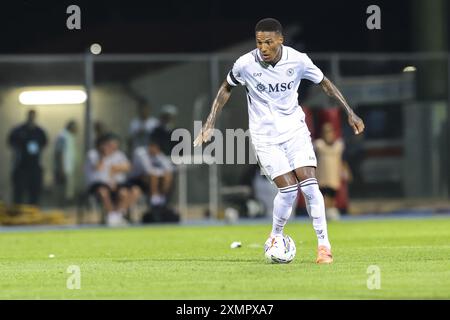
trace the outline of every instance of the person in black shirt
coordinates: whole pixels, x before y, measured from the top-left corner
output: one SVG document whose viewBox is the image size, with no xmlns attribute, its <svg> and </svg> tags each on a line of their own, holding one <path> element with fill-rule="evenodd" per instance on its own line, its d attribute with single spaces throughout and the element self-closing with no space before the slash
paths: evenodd
<svg viewBox="0 0 450 320">
<path fill-rule="evenodd" d="M 157 140 L 161 150 L 166 156 L 170 156 L 172 148 L 176 145 L 177 142 L 171 140 L 171 136 L 174 129 L 174 125 L 177 114 L 178 114 L 177 107 L 173 105 L 163 105 L 159 118 L 159 125 L 151 131 L 150 137 L 151 136 L 150 140 Z"/>
<path fill-rule="evenodd" d="M 27 203 L 33 205 L 38 205 L 42 186 L 42 168 L 40 164 L 40 157 L 44 148 L 47 144 L 47 137 L 45 131 L 36 124 L 36 111 L 31 110 L 28 112 L 26 122 L 12 129 L 8 137 L 8 145 L 12 148 L 13 156 L 13 169 L 12 173 L 13 193 L 13 203 L 18 204 Z M 28 201 L 24 201 L 24 194 L 28 194 Z"/>
</svg>

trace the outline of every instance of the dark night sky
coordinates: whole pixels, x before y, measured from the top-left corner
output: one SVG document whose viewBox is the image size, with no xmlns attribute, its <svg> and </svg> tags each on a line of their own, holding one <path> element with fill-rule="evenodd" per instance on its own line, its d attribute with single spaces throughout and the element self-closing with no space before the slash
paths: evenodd
<svg viewBox="0 0 450 320">
<path fill-rule="evenodd" d="M 307 51 L 322 52 L 333 51 L 356 52 L 404 52 L 413 50 L 411 39 L 411 0 L 377 1 L 354 0 L 350 1 L 306 1 L 300 0 L 290 1 L 228 1 L 216 0 L 184 1 L 174 0 L 152 1 L 117 1 L 113 0 L 89 1 L 45 1 L 17 0 L 2 3 L 0 25 L 1 46 L 0 53 L 51 53 L 82 52 L 92 41 L 101 43 L 105 53 L 132 52 L 210 52 L 230 45 L 235 42 L 252 38 L 254 25 L 261 18 L 269 16 L 277 18 L 286 26 L 295 24 L 300 26 L 302 31 L 293 40 L 303 43 Z M 78 4 L 82 9 L 82 29 L 78 31 L 71 31 L 66 28 L 66 7 L 71 4 Z M 382 30 L 371 31 L 366 28 L 366 7 L 371 4 L 378 4 L 382 11 Z"/>
</svg>

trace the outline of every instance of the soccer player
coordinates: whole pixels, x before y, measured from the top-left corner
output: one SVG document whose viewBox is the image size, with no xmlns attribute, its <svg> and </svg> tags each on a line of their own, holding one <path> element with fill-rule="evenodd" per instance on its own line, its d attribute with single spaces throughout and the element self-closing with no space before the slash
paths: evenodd
<svg viewBox="0 0 450 320">
<path fill-rule="evenodd" d="M 257 48 L 237 59 L 221 86 L 213 103 L 209 116 L 200 133 L 194 141 L 194 146 L 200 145 L 211 138 L 217 116 L 229 98 L 233 87 L 242 85 L 246 88 L 248 106 L 250 135 L 259 163 L 277 186 L 279 190 L 274 200 L 273 223 L 270 239 L 283 236 L 283 229 L 288 220 L 299 189 L 302 193 L 318 239 L 318 252 L 316 262 L 320 264 L 333 262 L 330 243 L 328 238 L 324 199 L 319 189 L 315 174 L 317 163 L 309 131 L 305 122 L 305 116 L 298 102 L 298 88 L 301 80 L 306 79 L 320 85 L 327 95 L 337 100 L 347 114 L 349 124 L 356 135 L 364 131 L 364 123 L 351 109 L 343 96 L 333 83 L 323 75 L 322 71 L 315 65 L 307 55 L 287 46 L 283 45 L 283 33 L 281 23 L 271 17 L 258 21 L 255 28 L 256 44 Z"/>
</svg>

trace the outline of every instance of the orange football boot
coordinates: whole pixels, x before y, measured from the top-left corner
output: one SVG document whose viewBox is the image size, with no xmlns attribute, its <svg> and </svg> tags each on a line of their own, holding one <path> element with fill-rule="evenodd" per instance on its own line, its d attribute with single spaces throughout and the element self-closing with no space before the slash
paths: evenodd
<svg viewBox="0 0 450 320">
<path fill-rule="evenodd" d="M 317 264 L 329 264 L 333 262 L 333 259 L 332 254 L 330 249 L 322 245 L 318 247 L 318 253 L 316 261 Z"/>
</svg>

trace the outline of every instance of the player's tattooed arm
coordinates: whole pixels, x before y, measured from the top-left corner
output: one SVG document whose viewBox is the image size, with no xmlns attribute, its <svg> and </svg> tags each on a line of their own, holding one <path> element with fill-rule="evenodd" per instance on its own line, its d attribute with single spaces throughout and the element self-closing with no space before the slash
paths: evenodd
<svg viewBox="0 0 450 320">
<path fill-rule="evenodd" d="M 225 80 L 220 87 L 216 97 L 213 102 L 210 113 L 205 123 L 202 128 L 202 130 L 199 134 L 194 141 L 194 146 L 198 146 L 205 142 L 209 141 L 213 132 L 214 126 L 215 126 L 215 122 L 221 110 L 228 100 L 231 95 L 231 91 L 233 87 L 229 85 L 227 81 Z"/>
<path fill-rule="evenodd" d="M 334 98 L 343 108 L 347 113 L 349 125 L 353 128 L 355 134 L 359 134 L 363 132 L 365 127 L 364 123 L 361 118 L 358 117 L 350 107 L 342 94 L 336 86 L 325 76 L 320 84 L 325 93 L 332 98 Z"/>
</svg>

